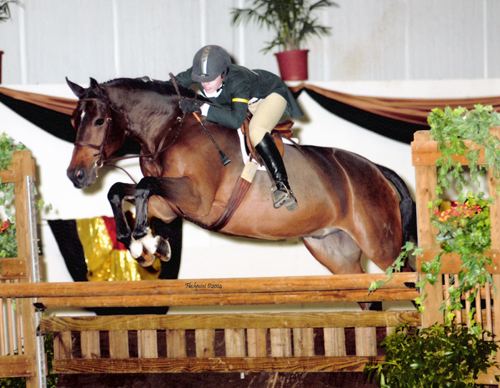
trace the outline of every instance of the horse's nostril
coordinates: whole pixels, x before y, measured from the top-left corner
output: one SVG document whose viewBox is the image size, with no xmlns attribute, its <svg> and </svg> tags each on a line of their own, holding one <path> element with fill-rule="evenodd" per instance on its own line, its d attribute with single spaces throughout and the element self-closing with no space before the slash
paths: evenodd
<svg viewBox="0 0 500 388">
<path fill-rule="evenodd" d="M 81 180 L 84 176 L 84 174 L 83 169 L 77 169 L 75 172 L 75 178 L 79 180 Z"/>
</svg>

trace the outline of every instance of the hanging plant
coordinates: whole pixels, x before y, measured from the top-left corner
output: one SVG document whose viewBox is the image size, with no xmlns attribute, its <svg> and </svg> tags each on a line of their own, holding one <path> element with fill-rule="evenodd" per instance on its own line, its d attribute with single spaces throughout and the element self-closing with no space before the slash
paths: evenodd
<svg viewBox="0 0 500 388">
<path fill-rule="evenodd" d="M 428 116 L 431 137 L 438 143 L 438 149 L 442 156 L 436 161 L 437 175 L 437 189 L 436 193 L 440 198 L 448 188 L 454 188 L 459 192 L 467 185 L 478 185 L 480 175 L 485 173 L 487 167 L 495 178 L 500 178 L 500 139 L 490 133 L 490 128 L 500 125 L 500 115 L 493 110 L 492 106 L 485 106 L 478 104 L 471 111 L 461 107 L 453 109 L 449 107 L 444 109 L 434 108 Z M 454 156 L 464 156 L 468 162 L 468 175 L 461 163 L 455 160 Z M 479 156 L 481 147 L 484 151 L 486 166 L 478 165 Z M 470 142 L 475 144 L 469 148 Z"/>
</svg>

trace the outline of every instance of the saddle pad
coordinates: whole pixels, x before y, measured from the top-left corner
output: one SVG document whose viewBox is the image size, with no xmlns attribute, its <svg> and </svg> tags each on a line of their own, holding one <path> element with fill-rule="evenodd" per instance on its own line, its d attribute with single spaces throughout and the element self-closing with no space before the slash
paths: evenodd
<svg viewBox="0 0 500 388">
<path fill-rule="evenodd" d="M 246 165 L 250 160 L 250 155 L 247 151 L 245 141 L 245 137 L 240 127 L 237 131 L 239 139 L 242 158 L 244 164 Z M 266 170 L 265 166 L 259 164 L 254 160 L 250 161 L 258 166 L 256 170 L 264 171 Z"/>
</svg>

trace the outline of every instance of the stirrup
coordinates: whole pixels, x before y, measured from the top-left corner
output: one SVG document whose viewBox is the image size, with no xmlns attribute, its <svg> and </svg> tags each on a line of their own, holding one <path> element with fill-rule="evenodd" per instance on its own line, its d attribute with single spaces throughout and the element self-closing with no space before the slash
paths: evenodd
<svg viewBox="0 0 500 388">
<path fill-rule="evenodd" d="M 274 208 L 279 208 L 285 206 L 287 210 L 292 211 L 296 209 L 298 205 L 297 201 L 292 191 L 283 183 L 279 182 L 272 192 Z"/>
</svg>

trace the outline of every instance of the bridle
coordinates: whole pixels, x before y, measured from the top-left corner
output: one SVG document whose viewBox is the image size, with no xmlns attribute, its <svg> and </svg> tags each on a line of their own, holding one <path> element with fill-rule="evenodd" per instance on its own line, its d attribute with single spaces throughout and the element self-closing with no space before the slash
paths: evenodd
<svg viewBox="0 0 500 388">
<path fill-rule="evenodd" d="M 74 144 L 78 147 L 88 147 L 93 149 L 97 151 L 97 153 L 93 155 L 96 159 L 95 163 L 95 167 L 100 168 L 105 164 L 104 148 L 107 143 L 109 133 L 112 122 L 112 116 L 111 112 L 113 109 L 111 104 L 109 101 L 105 101 L 106 105 L 106 113 L 104 119 L 103 125 L 105 125 L 104 130 L 104 134 L 102 142 L 99 144 L 95 144 L 76 140 Z M 101 98 L 87 98 L 83 101 L 91 101 L 89 100 L 101 101 Z M 127 126 L 126 131 L 128 131 L 128 119 L 127 122 Z M 79 126 L 82 124 L 80 122 Z"/>
<path fill-rule="evenodd" d="M 172 140 L 166 144 L 163 144 L 166 138 L 163 138 L 160 146 L 156 151 L 145 154 L 128 155 L 111 158 L 106 158 L 104 151 L 113 121 L 112 112 L 114 111 L 125 118 L 126 126 L 124 133 L 125 138 L 131 133 L 130 126 L 130 121 L 128 115 L 125 111 L 114 106 L 106 94 L 103 93 L 102 95 L 96 98 L 87 98 L 83 101 L 88 101 L 93 100 L 103 102 L 106 106 L 106 113 L 103 119 L 104 121 L 102 125 L 105 125 L 103 139 L 100 144 L 95 144 L 76 140 L 74 144 L 78 147 L 88 147 L 97 151 L 93 156 L 96 158 L 94 165 L 95 168 L 99 169 L 105 165 L 119 169 L 126 173 L 133 182 L 137 184 L 135 180 L 127 170 L 115 164 L 117 162 L 124 159 L 141 158 L 147 158 L 151 160 L 155 160 L 159 154 L 175 143 L 180 134 L 185 115 L 179 116 L 175 119 L 173 125 L 166 131 L 170 132 L 175 130 Z"/>
</svg>

